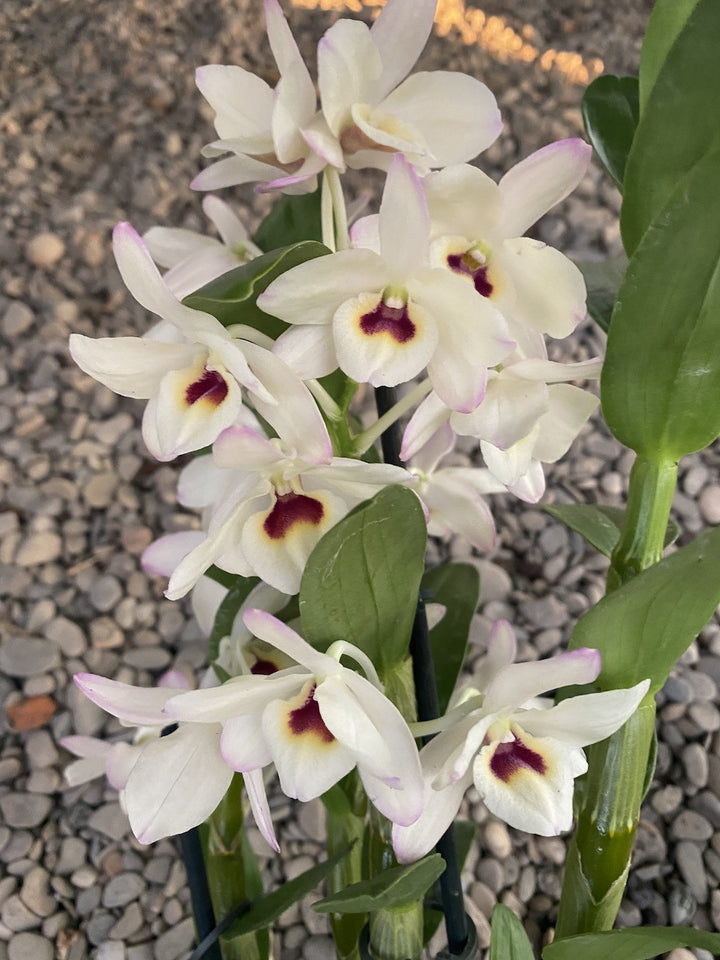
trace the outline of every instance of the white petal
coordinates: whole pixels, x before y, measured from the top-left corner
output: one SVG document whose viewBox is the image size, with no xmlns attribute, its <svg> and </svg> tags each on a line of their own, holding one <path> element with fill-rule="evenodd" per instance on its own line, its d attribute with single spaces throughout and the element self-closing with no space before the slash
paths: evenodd
<svg viewBox="0 0 720 960">
<path fill-rule="evenodd" d="M 106 774 L 106 760 L 99 756 L 89 756 L 70 763 L 63 771 L 63 775 L 66 783 L 71 787 L 73 787 L 87 783 L 96 778 Z"/>
<path fill-rule="evenodd" d="M 505 451 L 481 439 L 481 451 L 488 468 L 498 481 L 510 487 L 519 481 L 532 468 L 534 443 L 537 437 L 538 427 L 525 438 L 519 441 Z M 458 432 L 462 432 L 462 426 L 459 422 L 454 425 Z"/>
<path fill-rule="evenodd" d="M 85 673 L 77 673 L 73 678 L 76 685 L 91 701 L 112 715 L 128 723 L 140 726 L 160 726 L 168 723 L 162 709 L 169 699 L 177 694 L 176 690 L 169 688 L 143 688 L 105 678 L 101 676 Z"/>
<path fill-rule="evenodd" d="M 272 762 L 271 754 L 262 734 L 262 714 L 260 712 L 237 717 L 233 717 L 224 722 L 220 743 L 221 752 L 224 760 L 234 771 L 247 772 L 264 767 Z"/>
<path fill-rule="evenodd" d="M 406 77 L 421 54 L 431 30 L 435 13 L 436 0 L 389 0 L 371 27 L 370 35 L 381 56 L 383 68 L 382 76 L 372 92 L 377 99 L 384 97 L 401 81 Z"/>
<path fill-rule="evenodd" d="M 197 69 L 195 75 L 196 83 L 201 93 L 216 113 L 215 127 L 220 137 L 255 137 L 264 134 L 267 141 L 265 147 L 257 152 L 272 150 L 270 127 L 273 104 L 273 93 L 268 84 L 252 73 L 238 66 L 230 65 L 207 65 Z"/>
<path fill-rule="evenodd" d="M 392 843 L 396 858 L 402 864 L 412 863 L 430 852 L 453 822 L 456 817 L 465 792 L 472 782 L 472 773 L 468 772 L 465 776 L 440 790 L 433 789 L 428 777 L 426 781 L 422 812 L 419 818 L 410 826 L 392 825 Z"/>
<path fill-rule="evenodd" d="M 581 751 L 548 739 L 536 739 L 523 731 L 519 731 L 522 747 L 517 747 L 511 763 L 507 761 L 503 752 L 510 750 L 510 745 L 495 743 L 482 748 L 473 766 L 474 783 L 490 812 L 515 828 L 549 837 L 570 829 L 573 815 L 572 802 L 574 784 L 573 779 L 588 768 Z"/>
<path fill-rule="evenodd" d="M 319 706 L 323 721 L 332 734 L 354 755 L 357 762 L 363 761 L 367 768 L 377 776 L 399 786 L 400 781 L 392 753 L 384 737 L 386 731 L 377 727 L 366 711 L 369 689 L 384 699 L 383 695 L 367 681 L 356 691 L 345 678 L 353 672 L 346 668 L 341 676 L 330 676 L 318 683 L 314 697 Z M 404 725 L 414 748 L 414 742 L 400 714 L 394 707 L 391 714 L 386 710 L 385 721 Z M 361 683 L 365 679 L 355 674 Z"/>
<path fill-rule="evenodd" d="M 560 339 L 571 333 L 586 314 L 586 293 L 584 280 L 578 268 L 560 252 L 533 239 L 522 238 L 504 241 L 494 252 L 493 265 L 508 275 L 514 288 L 514 299 L 511 306 L 507 306 L 500 295 L 497 301 L 499 308 L 516 322 Z"/>
<path fill-rule="evenodd" d="M 263 733 L 271 751 L 278 773 L 282 790 L 287 796 L 304 801 L 318 797 L 354 768 L 355 760 L 351 752 L 338 741 L 327 729 L 322 721 L 318 707 L 312 697 L 315 681 L 308 681 L 298 695 L 290 700 L 277 700 L 269 704 L 263 714 Z"/>
<path fill-rule="evenodd" d="M 251 472 L 259 472 L 270 471 L 284 460 L 283 454 L 276 445 L 256 431 L 246 426 L 233 425 L 227 428 L 217 439 L 213 447 L 213 459 L 215 466 L 224 470 L 241 470 Z"/>
<path fill-rule="evenodd" d="M 243 775 L 244 781 L 254 818 L 260 832 L 272 849 L 279 853 L 280 849 L 275 834 L 261 770 L 249 772 Z"/>
<path fill-rule="evenodd" d="M 124 789 L 131 773 L 144 748 L 144 745 L 132 745 L 125 743 L 116 743 L 107 758 L 106 771 L 108 782 L 113 788 L 119 791 Z"/>
<path fill-rule="evenodd" d="M 380 255 L 380 233 L 379 214 L 374 214 L 363 217 L 356 221 L 350 229 L 350 238 L 352 247 L 370 250 Z"/>
<path fill-rule="evenodd" d="M 400 284 L 428 264 L 428 253 L 430 221 L 421 181 L 414 169 L 402 155 L 398 153 L 390 163 L 380 208 L 378 225 L 379 229 L 381 253 L 390 273 L 390 282 Z"/>
<path fill-rule="evenodd" d="M 308 492 L 324 490 L 334 491 L 345 501 L 353 505 L 371 497 L 379 490 L 392 484 L 413 485 L 415 479 L 407 470 L 388 464 L 372 464 L 348 458 L 334 458 L 328 466 L 313 467 L 303 472 L 303 487 Z"/>
<path fill-rule="evenodd" d="M 315 379 L 332 373 L 338 366 L 331 329 L 327 324 L 292 326 L 277 338 L 272 351 L 291 368 L 302 380 Z"/>
<path fill-rule="evenodd" d="M 247 230 L 235 212 L 233 208 L 219 197 L 209 194 L 204 197 L 202 203 L 203 211 L 217 229 L 224 245 L 231 248 L 237 248 L 245 245 L 249 239 Z"/>
<path fill-rule="evenodd" d="M 524 475 L 508 485 L 508 491 L 512 493 L 520 499 L 529 503 L 537 503 L 542 496 L 545 490 L 545 479 L 542 465 L 539 461 L 533 460 Z"/>
<path fill-rule="evenodd" d="M 477 666 L 473 679 L 473 683 L 480 691 L 485 691 L 496 675 L 504 668 L 514 662 L 517 653 L 515 634 L 509 622 L 505 620 L 497 620 L 492 626 L 487 644 L 488 648 L 486 653 Z"/>
<path fill-rule="evenodd" d="M 196 509 L 201 509 L 211 505 L 219 499 L 226 486 L 228 478 L 227 474 L 216 465 L 211 454 L 206 454 L 194 458 L 185 465 L 179 474 L 177 492 L 178 502 L 184 506 Z"/>
<path fill-rule="evenodd" d="M 382 291 L 388 281 L 387 269 L 379 256 L 368 250 L 345 250 L 331 255 L 317 258 L 298 265 L 280 276 L 258 297 L 257 303 L 262 310 L 289 323 L 308 324 L 323 324 L 330 323 L 336 310 L 345 301 L 366 291 Z"/>
<path fill-rule="evenodd" d="M 423 446 L 413 458 L 412 468 L 428 475 L 433 472 L 442 458 L 452 451 L 455 444 L 456 435 L 446 420 L 438 428 L 428 439 Z"/>
<path fill-rule="evenodd" d="M 435 524 L 464 538 L 478 550 L 484 552 L 490 551 L 495 543 L 495 527 L 490 509 L 474 488 L 461 477 L 454 477 L 452 467 L 436 472 L 421 494 L 430 511 L 430 533 Z"/>
<path fill-rule="evenodd" d="M 240 260 L 236 254 L 216 241 L 212 247 L 207 247 L 187 258 L 182 260 L 166 272 L 163 279 L 170 290 L 178 299 L 182 299 L 198 290 L 209 282 L 234 269 L 240 265 Z"/>
<path fill-rule="evenodd" d="M 574 363 L 560 363 L 537 357 L 531 357 L 518 361 L 507 367 L 506 372 L 508 376 L 517 377 L 524 379 L 542 381 L 548 384 L 587 379 L 599 379 L 601 374 L 603 361 L 602 356 Z"/>
<path fill-rule="evenodd" d="M 154 261 L 162 267 L 169 268 L 191 256 L 196 255 L 219 245 L 216 239 L 185 229 L 154 226 L 143 234 L 143 240 Z"/>
<path fill-rule="evenodd" d="M 244 155 L 223 158 L 204 169 L 191 181 L 190 186 L 193 190 L 214 190 L 236 185 L 259 181 L 268 182 L 284 173 L 282 167 Z"/>
<path fill-rule="evenodd" d="M 649 680 L 645 680 L 631 688 L 592 693 L 566 699 L 548 710 L 527 710 L 517 717 L 525 730 L 538 737 L 550 737 L 575 747 L 582 747 L 603 740 L 621 727 L 636 710 L 649 688 Z"/>
<path fill-rule="evenodd" d="M 189 721 L 194 724 L 223 723 L 232 718 L 261 713 L 269 702 L 277 698 L 294 696 L 306 680 L 306 674 L 289 671 L 282 671 L 270 676 L 243 675 L 227 681 L 218 687 L 200 689 L 177 694 L 167 706 L 164 714 L 166 722 Z"/>
<path fill-rule="evenodd" d="M 414 458 L 425 445 L 450 417 L 451 411 L 435 392 L 431 392 L 417 408 L 410 420 L 404 432 L 400 457 L 404 462 Z"/>
<path fill-rule="evenodd" d="M 221 324 L 211 315 L 184 306 L 170 291 L 161 276 L 141 238 L 129 223 L 118 223 L 113 232 L 113 247 L 114 255 L 125 285 L 137 301 L 148 310 L 173 323 L 192 341 L 197 333 L 223 331 Z"/>
<path fill-rule="evenodd" d="M 382 102 L 381 110 L 416 128 L 421 134 L 433 157 L 433 166 L 438 167 L 469 161 L 492 144 L 502 130 L 502 122 L 495 98 L 489 89 L 479 81 L 465 74 L 442 71 L 414 73 Z"/>
<path fill-rule="evenodd" d="M 599 651 L 591 648 L 580 648 L 540 661 L 512 664 L 499 671 L 488 688 L 482 710 L 489 714 L 515 706 L 519 706 L 540 695 L 571 684 L 583 684 L 593 682 L 600 672 L 601 660 Z"/>
<path fill-rule="evenodd" d="M 141 556 L 141 565 L 144 571 L 153 576 L 160 576 L 169 577 L 179 562 L 206 537 L 203 531 L 189 530 L 163 536 L 151 543 L 143 552 Z"/>
<path fill-rule="evenodd" d="M 520 237 L 543 215 L 575 189 L 590 165 L 592 148 L 580 139 L 574 138 L 555 142 L 540 149 L 513 167 L 500 181 L 499 187 L 503 202 L 503 212 L 500 235 L 506 237 Z"/>
<path fill-rule="evenodd" d="M 141 843 L 150 843 L 163 837 L 183 833 L 202 822 L 211 814 L 226 792 L 232 778 L 232 771 L 223 761 L 219 751 L 220 725 L 192 725 L 180 728 L 168 736 L 152 742 L 145 746 L 130 775 L 125 790 L 124 799 L 133 832 Z"/>
<path fill-rule="evenodd" d="M 322 675 L 339 671 L 339 666 L 334 659 L 316 651 L 298 634 L 284 623 L 263 609 L 247 609 L 243 616 L 244 622 L 253 635 L 263 640 L 284 653 L 294 661 L 305 667 L 313 673 Z"/>
<path fill-rule="evenodd" d="M 223 600 L 227 594 L 227 589 L 217 582 L 208 577 L 202 577 L 192 590 L 191 601 L 193 614 L 203 634 L 209 637 L 214 625 L 217 612 Z"/>
<path fill-rule="evenodd" d="M 534 457 L 544 462 L 555 462 L 566 453 L 581 428 L 597 407 L 599 403 L 598 398 L 589 392 L 568 384 L 553 384 L 549 389 L 549 409 L 539 421 L 539 434 L 533 450 Z"/>
<path fill-rule="evenodd" d="M 432 236 L 457 235 L 465 238 L 469 245 L 479 240 L 494 236 L 500 219 L 501 203 L 498 185 L 487 175 L 475 167 L 464 164 L 451 166 L 428 175 L 423 181 L 432 223 Z"/>
<path fill-rule="evenodd" d="M 187 367 L 194 362 L 197 356 L 204 353 L 203 349 L 194 344 L 184 343 L 161 343 L 147 338 L 123 337 L 95 339 L 72 333 L 68 342 L 72 358 L 83 371 L 118 394 L 139 399 L 147 399 L 157 392 L 162 378 L 169 372 Z"/>
<path fill-rule="evenodd" d="M 471 413 L 453 416 L 452 422 L 461 433 L 485 440 L 502 450 L 506 450 L 527 436 L 540 418 L 549 408 L 548 388 L 544 383 L 513 379 L 503 375 L 490 380 L 484 397 L 479 405 Z"/>
<path fill-rule="evenodd" d="M 383 67 L 379 51 L 372 40 L 367 26 L 360 21 L 341 19 L 326 31 L 318 45 L 318 82 L 323 112 L 331 130 L 337 137 L 350 122 L 350 109 L 354 103 L 364 102 L 380 77 Z"/>
</svg>

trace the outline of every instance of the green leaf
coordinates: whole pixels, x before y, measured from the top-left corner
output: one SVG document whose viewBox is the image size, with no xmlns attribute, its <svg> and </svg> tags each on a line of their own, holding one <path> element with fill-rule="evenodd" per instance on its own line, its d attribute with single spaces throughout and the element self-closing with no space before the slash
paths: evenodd
<svg viewBox="0 0 720 960">
<path fill-rule="evenodd" d="M 372 500 L 364 502 L 335 526 L 320 540 L 307 562 L 301 584 L 299 603 L 304 637 L 317 649 L 324 650 L 335 640 L 343 639 L 360 647 L 373 661 L 377 667 L 396 664 L 406 656 L 422 576 L 427 533 L 425 520 L 418 498 L 407 488 L 392 486 L 381 491 Z"/>
<path fill-rule="evenodd" d="M 206 312 L 215 317 L 226 327 L 235 324 L 244 324 L 255 328 L 275 339 L 289 326 L 282 321 L 263 312 L 256 304 L 257 297 L 281 274 L 302 263 L 331 252 L 323 244 L 312 240 L 273 250 L 234 269 L 211 281 L 199 290 L 183 299 L 183 303 L 192 308 Z"/>
<path fill-rule="evenodd" d="M 647 960 L 680 947 L 697 947 L 716 954 L 720 953 L 720 934 L 703 931 L 684 926 L 668 927 L 645 927 L 606 931 L 601 933 L 573 936 L 554 941 L 543 949 L 543 960 L 601 960 Z"/>
<path fill-rule="evenodd" d="M 680 182 L 667 205 L 650 226 L 632 258 L 613 313 L 601 383 L 602 409 L 608 425 L 617 438 L 650 461 L 674 461 L 711 443 L 720 432 L 720 218 L 720 148 L 702 158 Z"/>
<path fill-rule="evenodd" d="M 603 261 L 576 261 L 576 265 L 582 272 L 587 287 L 587 311 L 593 319 L 606 333 L 609 329 L 610 321 L 619 289 L 626 271 L 628 263 L 627 259 L 624 255 Z"/>
<path fill-rule="evenodd" d="M 587 88 L 583 96 L 581 108 L 586 131 L 589 139 L 603 165 L 621 191 L 623 187 L 624 171 L 639 119 L 638 78 L 604 75 L 594 80 Z"/>
<path fill-rule="evenodd" d="M 556 504 L 542 507 L 545 511 L 563 522 L 571 529 L 578 533 L 603 555 L 610 557 L 619 539 L 620 533 L 624 525 L 625 513 L 624 508 L 594 504 Z M 665 539 L 665 547 L 676 541 L 679 534 L 679 527 L 673 521 L 669 521 Z"/>
<path fill-rule="evenodd" d="M 263 220 L 253 238 L 254 242 L 264 251 L 269 251 L 288 244 L 309 240 L 322 241 L 321 208 L 321 193 L 319 188 L 312 193 L 295 196 L 281 196 L 274 204 L 270 212 Z"/>
<path fill-rule="evenodd" d="M 645 231 L 668 201 L 676 185 L 718 141 L 720 134 L 720 114 L 716 95 L 720 87 L 720 57 L 717 52 L 720 33 L 720 4 L 715 0 L 698 0 L 669 51 L 647 98 L 628 159 L 624 179 L 624 200 L 621 219 L 622 233 L 626 251 L 630 254 L 636 249 Z M 672 263 L 672 280 L 675 280 L 675 264 L 666 258 L 665 267 Z"/>
<path fill-rule="evenodd" d="M 673 44 L 687 22 L 689 16 L 697 5 L 698 0 L 656 0 L 649 20 L 642 47 L 640 63 L 639 92 L 640 110 L 644 111 L 651 90 Z"/>
<path fill-rule="evenodd" d="M 425 602 L 442 604 L 446 609 L 442 618 L 430 631 L 429 637 L 435 669 L 441 715 L 445 712 L 465 659 L 471 622 L 479 601 L 480 587 L 480 577 L 476 568 L 467 563 L 447 563 L 426 572 L 422 580 L 421 588 Z"/>
<path fill-rule="evenodd" d="M 243 578 L 236 575 L 234 584 L 230 588 L 218 608 L 212 630 L 208 640 L 208 657 L 210 661 L 217 659 L 220 641 L 231 633 L 233 623 L 242 604 L 252 589 L 260 582 L 258 578 Z"/>
<path fill-rule="evenodd" d="M 351 850 L 347 847 L 293 879 L 285 882 L 281 887 L 248 904 L 248 910 L 233 923 L 227 932 L 226 937 L 233 937 L 253 932 L 269 926 L 296 902 L 312 891 Z"/>
<path fill-rule="evenodd" d="M 502 904 L 497 904 L 493 909 L 491 920 L 491 936 L 489 960 L 535 960 L 531 944 L 520 920 L 510 909 Z"/>
<path fill-rule="evenodd" d="M 603 690 L 632 685 L 647 677 L 651 678 L 651 691 L 661 689 L 675 663 L 709 619 L 720 600 L 720 527 L 715 527 L 681 549 L 640 573 L 604 598 L 577 623 L 570 642 L 571 649 L 585 646 L 600 649 L 602 656 L 602 672 L 598 681 Z"/>
<path fill-rule="evenodd" d="M 371 912 L 413 902 L 423 896 L 427 890 L 445 870 L 445 862 L 439 854 L 433 854 L 408 866 L 395 867 L 385 870 L 373 878 L 349 886 L 339 893 L 313 904 L 313 908 L 318 912 L 355 913 Z"/>
</svg>

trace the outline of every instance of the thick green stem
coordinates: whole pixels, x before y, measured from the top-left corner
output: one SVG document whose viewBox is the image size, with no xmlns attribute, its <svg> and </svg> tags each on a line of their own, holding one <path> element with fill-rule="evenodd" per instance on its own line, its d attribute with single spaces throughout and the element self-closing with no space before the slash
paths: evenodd
<svg viewBox="0 0 720 960">
<path fill-rule="evenodd" d="M 209 886 L 217 920 L 221 922 L 243 902 L 258 897 L 262 892 L 262 881 L 254 854 L 247 840 L 243 826 L 242 777 L 236 773 L 225 796 L 209 819 L 207 841 L 206 862 Z M 221 937 L 220 942 L 223 960 L 261 960 L 268 955 L 269 942 L 267 930 L 228 939 Z"/>
<path fill-rule="evenodd" d="M 577 826 L 569 851 L 556 931 L 557 938 L 611 929 L 625 889 L 634 839 L 646 786 L 645 779 L 654 735 L 655 705 L 650 696 L 623 727 L 605 741 L 594 745 L 587 751 L 589 764 Z M 672 462 L 655 463 L 638 457 L 631 472 L 625 525 L 611 560 L 607 583 L 608 594 L 662 558 L 678 466 Z M 626 643 L 628 638 L 620 637 L 617 642 Z"/>
<path fill-rule="evenodd" d="M 607 587 L 608 593 L 661 559 L 663 552 L 668 521 L 677 478 L 677 465 L 674 461 L 657 463 L 638 457 L 631 471 L 625 522 L 622 534 L 612 556 Z"/>
</svg>

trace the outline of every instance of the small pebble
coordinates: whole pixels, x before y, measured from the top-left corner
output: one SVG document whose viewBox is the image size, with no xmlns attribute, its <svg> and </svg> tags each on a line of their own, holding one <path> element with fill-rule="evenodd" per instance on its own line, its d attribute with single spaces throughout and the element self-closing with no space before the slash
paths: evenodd
<svg viewBox="0 0 720 960">
<path fill-rule="evenodd" d="M 53 960 L 55 953 L 53 944 L 44 937 L 33 933 L 24 932 L 13 936 L 8 945 L 8 960 Z"/>
<path fill-rule="evenodd" d="M 35 235 L 27 246 L 28 260 L 35 266 L 43 268 L 51 267 L 58 262 L 65 252 L 65 245 L 61 238 L 55 234 L 48 232 Z"/>
</svg>

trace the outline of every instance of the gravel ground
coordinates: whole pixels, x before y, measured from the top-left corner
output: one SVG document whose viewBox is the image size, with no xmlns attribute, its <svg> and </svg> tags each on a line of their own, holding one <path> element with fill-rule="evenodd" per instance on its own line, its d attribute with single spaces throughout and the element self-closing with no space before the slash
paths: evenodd
<svg viewBox="0 0 720 960">
<path fill-rule="evenodd" d="M 204 641 L 183 604 L 171 603 L 139 567 L 140 552 L 156 535 L 185 528 L 193 521 L 175 502 L 176 467 L 151 461 L 140 436 L 141 405 L 116 397 L 70 364 L 66 343 L 70 331 L 96 335 L 140 334 L 148 326 L 143 311 L 126 297 L 110 252 L 109 231 L 116 220 L 129 219 L 141 231 L 156 223 L 203 229 L 199 200 L 186 185 L 200 167 L 199 148 L 212 137 L 210 116 L 192 82 L 195 65 L 233 61 L 271 78 L 259 0 L 115 0 L 6 0 L 0 20 L 0 157 L 4 162 L 0 239 L 0 527 L 2 752 L 0 756 L 0 960 L 179 960 L 189 954 L 194 935 L 184 870 L 171 840 L 144 848 L 130 835 L 115 793 L 102 782 L 68 790 L 61 777 L 69 756 L 57 743 L 66 734 L 113 735 L 119 726 L 77 693 L 69 678 L 82 669 L 145 685 L 171 665 L 195 671 L 204 663 Z M 720 629 L 713 622 L 688 651 L 660 697 L 658 777 L 644 811 L 633 874 L 619 920 L 623 925 L 679 923 L 720 930 L 720 711 Z M 634 72 L 650 3 L 584 0 L 490 0 L 481 8 L 504 19 L 506 31 L 484 32 L 484 44 L 463 44 L 457 25 L 431 40 L 422 65 L 461 69 L 485 80 L 499 96 L 506 131 L 484 159 L 494 176 L 547 141 L 579 133 L 581 86 L 566 75 L 582 61 L 547 51 L 575 52 L 593 70 L 598 57 L 610 72 Z M 551 655 L 567 641 L 574 620 L 602 595 L 605 564 L 575 535 L 536 508 L 497 497 L 496 513 L 502 541 L 491 557 L 476 560 L 483 572 L 483 595 L 474 633 L 481 642 L 490 621 L 505 616 L 515 624 L 525 658 Z M 552 926 L 565 850 L 564 841 L 519 835 L 487 815 L 470 791 L 469 811 L 481 826 L 463 877 L 483 945 L 489 941 L 488 915 L 498 899 L 517 910 L 538 946 Z M 537 235 L 577 256 L 600 258 L 619 249 L 618 196 L 598 169 L 592 169 L 574 195 L 540 224 Z M 631 459 L 595 420 L 551 475 L 548 499 L 622 503 Z M 318 803 L 296 808 L 279 795 L 273 800 L 285 859 L 272 858 L 258 834 L 250 835 L 274 885 L 309 867 L 321 853 L 322 817 Z M 713 448 L 682 463 L 675 513 L 688 537 L 720 521 L 719 452 Z M 280 922 L 276 954 L 284 960 L 331 958 L 326 919 L 313 913 L 307 901 L 295 906 Z M 337 15 L 326 1 L 324 11 L 292 10 L 291 25 L 307 49 Z M 588 323 L 560 355 L 568 361 L 601 350 L 601 336 Z M 497 38 L 509 29 L 537 52 L 532 63 L 499 53 Z M 263 211 L 250 191 L 236 196 L 250 221 Z M 444 4 L 457 23 L 461 0 Z M 458 541 L 450 553 L 465 560 L 469 551 Z"/>
</svg>

